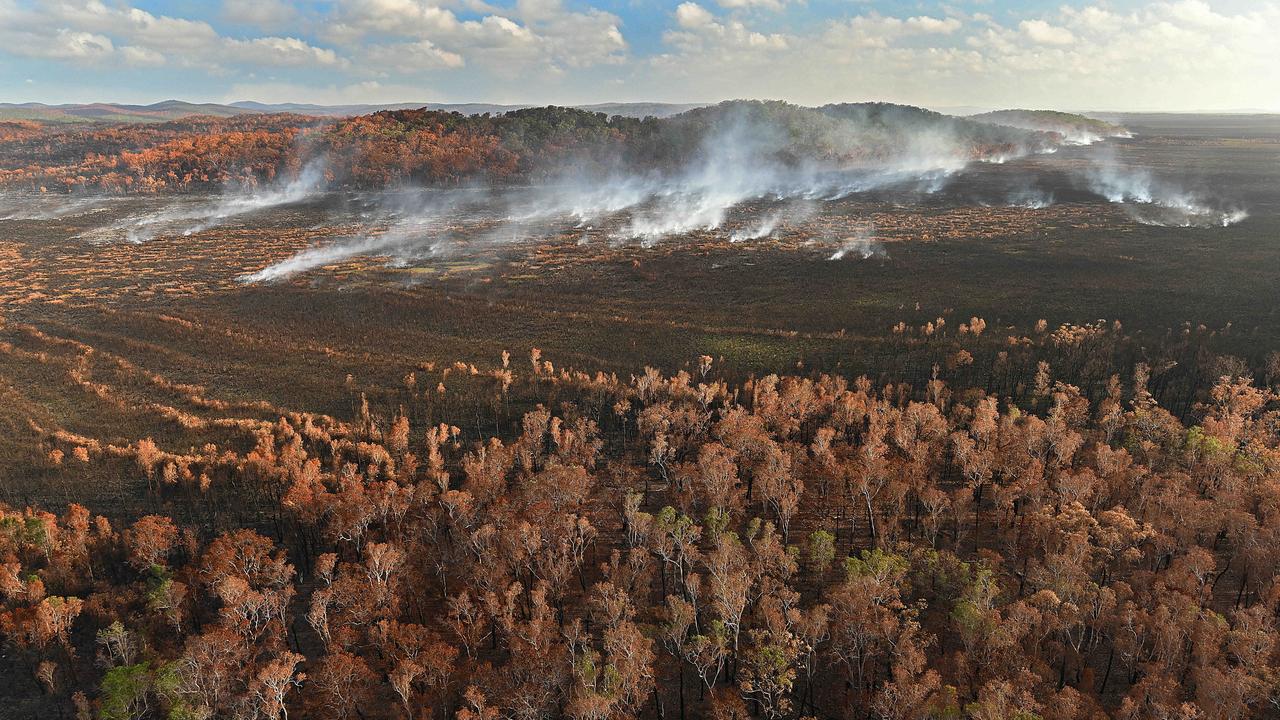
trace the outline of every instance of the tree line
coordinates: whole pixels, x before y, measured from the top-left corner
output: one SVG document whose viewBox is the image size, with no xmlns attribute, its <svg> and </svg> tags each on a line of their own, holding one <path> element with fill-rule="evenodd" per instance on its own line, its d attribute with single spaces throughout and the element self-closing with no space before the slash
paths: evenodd
<svg viewBox="0 0 1280 720">
<path fill-rule="evenodd" d="M 780 102 L 732 101 L 666 118 L 633 118 L 553 106 L 471 116 L 427 109 L 387 111 L 337 120 L 283 114 L 196 118 L 162 123 L 72 126 L 26 122 L 0 122 L 0 187 L 49 192 L 165 192 L 221 188 L 250 188 L 295 177 L 309 164 L 323 166 L 329 187 L 377 188 L 405 184 L 437 186 L 487 182 L 534 182 L 553 179 L 569 168 L 579 172 L 658 172 L 680 167 L 727 144 L 759 154 L 761 160 L 786 164 L 868 162 L 911 152 L 917 137 L 929 137 L 931 150 L 945 137 L 964 160 L 1004 155 L 1019 148 L 1044 147 L 1061 140 L 1055 133 L 1029 131 L 946 116 L 918 108 L 880 103 L 847 104 L 808 108 Z"/>
</svg>

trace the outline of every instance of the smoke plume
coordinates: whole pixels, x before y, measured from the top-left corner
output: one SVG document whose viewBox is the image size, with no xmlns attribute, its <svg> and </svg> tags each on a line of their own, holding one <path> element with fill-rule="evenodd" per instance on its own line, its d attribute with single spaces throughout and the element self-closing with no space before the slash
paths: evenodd
<svg viewBox="0 0 1280 720">
<path fill-rule="evenodd" d="M 1124 206 L 1135 221 L 1168 226 L 1225 226 L 1242 220 L 1246 213 L 1118 160 L 1109 138 L 1123 135 L 1121 128 L 1059 113 L 1007 111 L 977 122 L 899 106 L 869 104 L 800 108 L 779 103 L 739 102 L 696 111 L 664 121 L 655 136 L 608 156 L 559 160 L 537 169 L 537 181 L 526 187 L 438 189 L 403 188 L 359 195 L 340 194 L 320 207 L 351 222 L 353 205 L 360 231 L 305 250 L 241 278 L 244 283 L 268 282 L 361 256 L 378 257 L 397 265 L 499 249 L 526 241 L 575 235 L 579 244 L 598 242 L 651 246 L 698 233 L 735 243 L 762 240 L 807 224 L 833 204 L 849 198 L 901 204 L 924 203 L 946 190 L 940 201 L 1041 209 L 1051 205 L 1064 177 L 1101 198 Z M 328 193 L 325 156 L 314 157 L 297 176 L 254 191 L 230 191 L 213 201 L 183 198 L 82 234 L 88 240 L 145 242 L 159 235 L 192 235 L 255 212 L 310 201 Z M 865 229 L 839 241 L 830 259 L 883 256 L 884 250 Z M 1095 148 L 1052 154 L 1062 147 L 1088 144 Z M 1057 185 L 1045 186 L 1044 175 L 1057 175 Z M 1082 169 L 1077 163 L 1081 152 L 1090 152 Z"/>
<path fill-rule="evenodd" d="M 1084 178 L 1090 190 L 1111 202 L 1123 205 L 1132 219 L 1144 224 L 1172 227 L 1227 227 L 1248 218 L 1248 213 L 1241 208 L 1224 206 L 1186 189 L 1167 179 L 1158 177 L 1148 168 L 1123 164 L 1112 149 L 1105 148 L 1093 154 Z"/>
<path fill-rule="evenodd" d="M 850 257 L 856 257 L 865 260 L 875 257 L 882 258 L 887 258 L 888 254 L 881 243 L 877 242 L 873 236 L 873 227 L 869 225 L 864 225 L 857 228 L 855 234 L 842 240 L 837 250 L 827 258 L 831 261 L 838 261 Z"/>
</svg>

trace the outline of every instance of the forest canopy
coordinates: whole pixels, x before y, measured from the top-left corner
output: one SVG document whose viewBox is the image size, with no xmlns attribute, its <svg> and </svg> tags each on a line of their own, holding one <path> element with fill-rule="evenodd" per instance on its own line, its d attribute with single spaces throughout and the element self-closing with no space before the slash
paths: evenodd
<svg viewBox="0 0 1280 720">
<path fill-rule="evenodd" d="M 837 167 L 882 159 L 917 150 L 921 137 L 966 161 L 1049 148 L 1063 139 L 1051 126 L 1024 129 L 953 117 L 913 107 L 876 103 L 830 105 L 814 109 L 781 102 L 731 101 L 665 118 L 637 118 L 559 107 L 520 109 L 497 115 L 471 115 L 433 110 L 394 110 L 338 120 L 291 115 L 247 115 L 194 118 L 162 123 L 67 125 L 21 121 L 0 123 L 0 186 L 51 192 L 148 192 L 254 186 L 297 175 L 309 164 L 323 167 L 328 186 L 369 188 L 400 184 L 449 185 L 482 182 L 535 182 L 572 170 L 580 172 L 658 172 L 675 169 L 735 142 L 744 144 L 736 151 L 758 153 L 769 161 Z"/>
<path fill-rule="evenodd" d="M 218 426 L 241 439 L 201 448 L 164 447 L 148 437 L 124 445 L 46 427 L 41 441 L 51 474 L 89 468 L 131 476 L 145 487 L 145 502 L 113 519 L 74 502 L 57 514 L 41 507 L 0 507 L 0 670 L 51 713 L 98 718 L 675 718 L 820 717 L 905 719 L 1241 718 L 1263 716 L 1280 701 L 1279 544 L 1280 355 L 1272 354 L 1257 383 L 1243 364 L 1197 351 L 1197 334 L 1165 349 L 1218 380 L 1197 390 L 1169 384 L 1170 363 L 1121 371 L 1109 362 L 1135 349 L 1119 325 L 1065 326 L 1001 338 L 976 318 L 893 329 L 903 350 L 945 357 L 918 385 L 818 374 L 735 376 L 709 355 L 670 375 L 651 368 L 629 378 L 558 367 L 537 349 L 488 364 L 425 365 L 374 404 L 350 375 L 351 418 L 281 410 L 276 421 L 252 419 L 260 403 L 204 405 L 232 415 L 213 420 L 177 413 L 184 427 Z M 17 322 L 8 328 L 31 347 L 55 340 Z M 79 378 L 105 401 L 116 398 L 112 385 Z M 7 343 L 2 349 L 44 364 L 55 360 Z M 167 384 L 197 402 L 203 389 Z"/>
</svg>

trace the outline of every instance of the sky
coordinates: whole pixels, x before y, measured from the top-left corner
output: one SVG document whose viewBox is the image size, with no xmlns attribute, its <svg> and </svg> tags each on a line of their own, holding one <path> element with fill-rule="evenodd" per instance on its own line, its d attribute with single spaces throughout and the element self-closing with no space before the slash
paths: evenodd
<svg viewBox="0 0 1280 720">
<path fill-rule="evenodd" d="M 526 104 L 617 102 L 707 102 L 736 98 L 780 99 L 803 104 L 879 100 L 946 109 L 1019 107 L 1106 111 L 1280 110 L 1280 0 L 1057 0 L 318 0 L 0 0 L 0 102 L 150 102 L 171 99 L 205 102 L 261 101 L 330 104 L 422 102 L 476 102 Z"/>
</svg>

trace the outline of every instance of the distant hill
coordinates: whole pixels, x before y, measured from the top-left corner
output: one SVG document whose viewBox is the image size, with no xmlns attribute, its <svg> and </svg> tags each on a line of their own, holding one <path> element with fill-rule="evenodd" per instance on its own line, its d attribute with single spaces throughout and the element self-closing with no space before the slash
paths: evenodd
<svg viewBox="0 0 1280 720">
<path fill-rule="evenodd" d="M 149 123 L 170 121 L 195 116 L 230 117 L 242 115 L 287 113 L 320 117 L 354 117 L 384 110 L 425 109 L 470 115 L 497 114 L 534 106 L 478 103 L 421 103 L 326 105 L 299 103 L 267 103 L 244 101 L 227 104 L 198 103 L 170 100 L 148 105 L 135 105 L 104 103 L 49 105 L 40 103 L 0 103 L 0 120 L 26 120 L 63 123 Z M 577 107 L 593 112 L 641 118 L 647 116 L 668 117 L 700 106 L 691 104 L 641 103 L 603 103 Z"/>
<path fill-rule="evenodd" d="M 885 135 L 887 141 L 895 143 L 906 137 L 926 133 L 934 135 L 945 134 L 946 138 L 980 144 L 995 145 L 1012 143 L 1033 146 L 1043 139 L 1034 135 L 1045 129 L 1010 123 L 997 123 L 985 122 L 972 118 L 957 117 L 914 106 L 877 102 L 828 104 L 818 110 L 823 113 L 859 127 Z"/>
<path fill-rule="evenodd" d="M 261 113 L 289 113 L 325 117 L 352 117 L 387 110 L 427 109 L 461 113 L 467 115 L 478 115 L 486 113 L 499 113 L 527 107 L 523 105 L 508 105 L 477 103 L 447 104 L 441 103 L 352 104 L 348 105 L 323 105 L 303 103 L 278 103 L 272 104 L 250 101 L 231 102 L 230 107 Z"/>
<path fill-rule="evenodd" d="M 609 116 L 618 116 L 642 118 L 650 116 L 662 118 L 669 117 L 704 106 L 704 104 L 638 103 L 605 103 L 574 106 L 579 109 L 603 113 Z"/>
<path fill-rule="evenodd" d="M 246 101 L 231 103 L 232 107 L 267 113 L 283 112 L 321 116 L 348 117 L 368 114 L 382 110 L 424 109 L 448 112 L 458 112 L 465 115 L 499 114 L 515 110 L 542 106 L 534 105 L 475 103 L 405 103 L 386 105 L 374 105 L 368 104 L 331 106 L 293 103 L 273 104 Z M 668 117 L 702 106 L 697 104 L 646 103 L 600 103 L 587 105 L 568 106 L 587 111 L 604 113 L 609 116 L 617 115 L 640 118 L 649 116 Z"/>
<path fill-rule="evenodd" d="M 970 119 L 979 122 L 1038 131 L 1058 133 L 1069 141 L 1094 141 L 1102 138 L 1127 136 L 1128 132 L 1123 126 L 1079 114 L 1056 111 L 1042 110 L 1009 109 L 972 115 Z"/>
<path fill-rule="evenodd" d="M 871 168 L 892 172 L 957 169 L 974 160 L 996 161 L 1042 151 L 1073 141 L 1062 131 L 1046 132 L 951 116 L 916 107 L 881 103 L 842 104 L 811 108 L 778 101 L 735 100 L 696 108 L 648 121 L 635 116 L 674 112 L 681 107 L 649 104 L 524 108 L 493 112 L 503 106 L 460 105 L 384 110 L 348 117 L 317 117 L 318 108 L 341 114 L 357 109 L 299 105 L 232 107 L 229 117 L 210 116 L 211 107 L 172 103 L 143 107 L 81 106 L 75 115 L 68 108 L 24 107 L 26 113 L 59 111 L 72 122 L 0 122 L 0 186 L 149 192 L 268 182 L 299 167 L 324 166 L 325 186 L 375 188 L 405 184 L 454 186 L 471 182 L 526 183 L 557 178 L 566 171 L 602 177 L 623 170 L 641 176 L 711 172 L 739 178 L 756 172 L 779 177 Z M 153 121 L 114 126 L 92 119 L 145 116 Z M 154 117 L 196 109 L 202 115 L 157 122 Z"/>
<path fill-rule="evenodd" d="M 200 104 L 171 100 L 148 105 L 134 105 L 105 103 L 50 105 L 39 103 L 26 103 L 18 104 L 0 103 L 0 120 L 32 120 L 48 122 L 81 123 L 131 123 L 162 122 L 194 116 L 230 117 L 247 114 L 255 114 L 254 110 L 225 105 L 208 103 Z"/>
<path fill-rule="evenodd" d="M 946 155 L 959 161 L 1010 155 L 1042 149 L 1052 143 L 1046 133 L 958 118 L 917 107 L 878 102 L 834 104 L 813 108 L 777 101 L 738 100 L 692 109 L 669 119 L 656 141 L 667 148 L 663 153 L 684 158 L 707 150 L 704 138 L 725 138 L 754 152 L 774 153 L 781 160 L 818 160 L 839 162 L 890 158 L 935 160 Z"/>
</svg>

